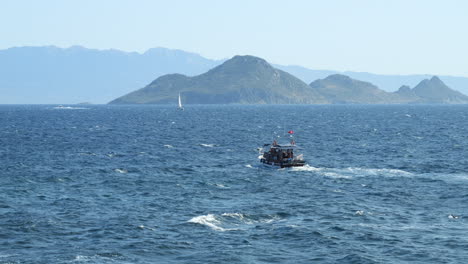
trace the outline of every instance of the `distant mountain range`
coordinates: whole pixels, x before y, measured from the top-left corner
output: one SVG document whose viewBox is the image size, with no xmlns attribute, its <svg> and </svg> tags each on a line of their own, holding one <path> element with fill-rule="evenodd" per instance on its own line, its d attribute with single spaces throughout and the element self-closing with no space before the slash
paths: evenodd
<svg viewBox="0 0 468 264">
<path fill-rule="evenodd" d="M 49 46 L 47 47 L 23 47 L 0 50 L 0 104 L 14 103 L 19 104 L 57 104 L 89 102 L 94 103 L 106 103 L 115 98 L 147 84 L 159 76 L 170 73 L 180 73 L 188 75 L 195 75 L 200 74 L 220 64 L 220 61 L 210 60 L 195 54 L 182 51 L 159 48 L 151 49 L 142 54 L 134 52 L 125 52 L 117 50 L 101 50 L 89 49 L 77 46 L 65 49 Z"/>
<path fill-rule="evenodd" d="M 185 104 L 303 104 L 389 104 L 416 103 L 440 103 L 461 104 L 468 103 L 468 97 L 446 86 L 438 77 L 423 80 L 413 89 L 403 85 L 397 92 L 387 92 L 370 83 L 353 79 L 348 76 L 339 74 L 333 74 L 323 79 L 317 80 L 308 85 L 292 75 L 273 67 L 263 59 L 252 56 L 236 56 L 231 59 L 201 75 L 190 77 L 179 74 L 171 74 L 160 77 L 145 87 L 118 98 L 109 103 L 114 104 L 156 104 L 175 103 L 178 94 L 182 94 Z"/>
<path fill-rule="evenodd" d="M 383 90 L 389 92 L 393 92 L 403 85 L 412 86 L 416 86 L 422 79 L 429 79 L 434 75 L 426 74 L 402 75 L 390 75 L 376 74 L 364 72 L 357 72 L 347 71 L 343 72 L 328 70 L 314 70 L 298 66 L 284 66 L 275 64 L 274 67 L 285 71 L 299 78 L 305 82 L 310 83 L 318 79 L 322 79 L 333 74 L 340 74 L 348 76 L 354 79 L 360 80 L 371 83 Z M 441 75 L 443 76 L 438 76 L 443 82 L 453 89 L 468 95 L 468 77 L 447 76 Z"/>
<path fill-rule="evenodd" d="M 101 50 L 89 49 L 77 46 L 64 49 L 51 46 L 45 47 L 22 47 L 0 50 L 0 104 L 13 103 L 20 104 L 37 103 L 48 104 L 59 104 L 89 102 L 94 103 L 106 103 L 122 95 L 144 86 L 161 76 L 173 73 L 182 74 L 188 76 L 197 76 L 225 62 L 225 60 L 210 60 L 196 54 L 183 51 L 160 48 L 151 49 L 142 54 L 134 52 L 125 52 L 117 50 Z M 388 92 L 395 91 L 402 85 L 415 86 L 423 79 L 429 79 L 430 75 L 380 75 L 368 73 L 350 72 L 342 72 L 323 70 L 313 70 L 298 66 L 291 66 L 273 65 L 284 80 L 289 79 L 285 77 L 286 72 L 295 76 L 306 83 L 311 83 L 318 79 L 325 79 L 328 75 L 340 74 L 371 83 Z M 439 76 L 442 81 L 452 88 L 464 93 L 468 93 L 468 78 L 462 77 Z M 294 100 L 276 97 L 277 101 Z"/>
</svg>

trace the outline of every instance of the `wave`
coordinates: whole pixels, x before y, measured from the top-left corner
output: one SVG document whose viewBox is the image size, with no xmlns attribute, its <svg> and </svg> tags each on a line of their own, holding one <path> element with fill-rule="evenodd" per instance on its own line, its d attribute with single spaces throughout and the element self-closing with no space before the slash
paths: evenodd
<svg viewBox="0 0 468 264">
<path fill-rule="evenodd" d="M 215 215 L 211 214 L 207 214 L 209 215 L 204 215 L 195 217 L 189 220 L 188 222 L 190 223 L 194 223 L 204 225 L 209 227 L 217 231 L 226 231 L 228 230 L 222 227 L 221 226 L 221 222 L 217 219 L 216 219 Z"/>
<path fill-rule="evenodd" d="M 228 188 L 226 185 L 218 183 L 207 183 L 210 185 L 215 187 L 225 189 L 223 188 Z"/>
<path fill-rule="evenodd" d="M 126 155 L 117 153 L 111 152 L 110 152 L 106 154 L 105 155 L 111 158 L 116 157 L 123 157 Z"/>
<path fill-rule="evenodd" d="M 173 146 L 168 144 L 167 144 L 165 145 L 164 146 L 164 147 L 169 148 L 173 148 Z"/>
<path fill-rule="evenodd" d="M 188 220 L 189 223 L 193 223 L 207 226 L 216 231 L 232 231 L 245 229 L 259 224 L 268 224 L 283 219 L 278 215 L 269 215 L 261 216 L 250 215 L 239 213 L 224 213 L 220 215 L 210 214 L 193 217 L 192 219 Z"/>
<path fill-rule="evenodd" d="M 206 144 L 203 143 L 199 144 L 199 146 L 208 147 L 214 147 L 218 145 L 214 144 Z"/>
<path fill-rule="evenodd" d="M 79 107 L 63 106 L 55 106 L 57 107 L 53 107 L 53 109 L 68 110 L 84 110 L 89 109 L 91 108 Z"/>
<path fill-rule="evenodd" d="M 86 155 L 95 156 L 98 154 L 91 152 L 79 152 L 79 155 Z"/>
<path fill-rule="evenodd" d="M 147 229 L 153 231 L 156 229 L 142 225 L 139 225 L 138 227 L 137 225 L 137 228 L 143 230 Z"/>
<path fill-rule="evenodd" d="M 92 255 L 90 256 L 82 255 L 78 255 L 70 262 L 85 263 L 125 263 L 127 262 L 123 262 L 123 256 L 119 253 L 102 253 L 100 254 Z"/>
<path fill-rule="evenodd" d="M 120 173 L 124 174 L 128 173 L 128 170 L 119 168 L 115 168 L 117 169 L 114 169 L 114 171 Z"/>
</svg>

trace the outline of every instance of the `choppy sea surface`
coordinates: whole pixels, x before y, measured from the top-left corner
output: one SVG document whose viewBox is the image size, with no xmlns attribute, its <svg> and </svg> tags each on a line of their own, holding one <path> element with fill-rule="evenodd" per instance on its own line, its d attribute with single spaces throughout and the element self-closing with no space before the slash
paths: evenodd
<svg viewBox="0 0 468 264">
<path fill-rule="evenodd" d="M 1 105 L 0 110 L 0 263 L 467 263 L 468 252 L 468 106 L 362 106 L 357 105 L 311 106 L 187 106 L 185 111 L 177 111 L 174 106 L 95 106 Z M 257 148 L 284 131 L 292 130 L 308 164 L 303 168 L 275 169 L 259 166 Z"/>
</svg>

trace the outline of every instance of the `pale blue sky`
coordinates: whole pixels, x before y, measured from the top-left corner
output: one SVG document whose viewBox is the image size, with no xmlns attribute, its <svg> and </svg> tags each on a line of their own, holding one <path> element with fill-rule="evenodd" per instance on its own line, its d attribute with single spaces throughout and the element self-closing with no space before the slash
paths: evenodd
<svg viewBox="0 0 468 264">
<path fill-rule="evenodd" d="M 468 76 L 468 1 L 460 0 L 433 1 L 429 0 L 347 0 L 313 1 L 235 0 L 231 1 L 213 0 L 179 1 L 106 0 L 0 0 L 0 49 L 19 46 L 55 45 L 61 47 L 80 45 L 90 48 L 107 49 L 112 48 L 121 50 L 142 52 L 153 47 L 163 47 L 191 51 L 209 58 L 227 58 L 237 54 L 249 54 L 262 57 L 273 63 L 299 65 L 314 69 L 346 70 L 390 74 L 407 74 L 422 73 L 444 75 Z"/>
</svg>

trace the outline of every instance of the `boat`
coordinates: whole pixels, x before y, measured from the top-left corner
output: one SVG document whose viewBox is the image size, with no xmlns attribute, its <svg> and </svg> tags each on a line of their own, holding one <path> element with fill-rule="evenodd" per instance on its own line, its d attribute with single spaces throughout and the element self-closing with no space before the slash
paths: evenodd
<svg viewBox="0 0 468 264">
<path fill-rule="evenodd" d="M 298 153 L 299 149 L 296 144 L 294 138 L 292 137 L 293 131 L 288 132 L 291 136 L 291 142 L 283 144 L 279 144 L 275 138 L 272 144 L 264 144 L 263 148 L 260 149 L 263 151 L 265 147 L 268 148 L 259 158 L 261 163 L 272 166 L 277 166 L 281 168 L 296 167 L 300 167 L 305 165 L 305 161 L 303 158 L 303 154 Z"/>
<path fill-rule="evenodd" d="M 180 93 L 179 92 L 178 99 L 178 109 L 183 111 L 184 109 L 184 107 L 182 106 Z"/>
</svg>

